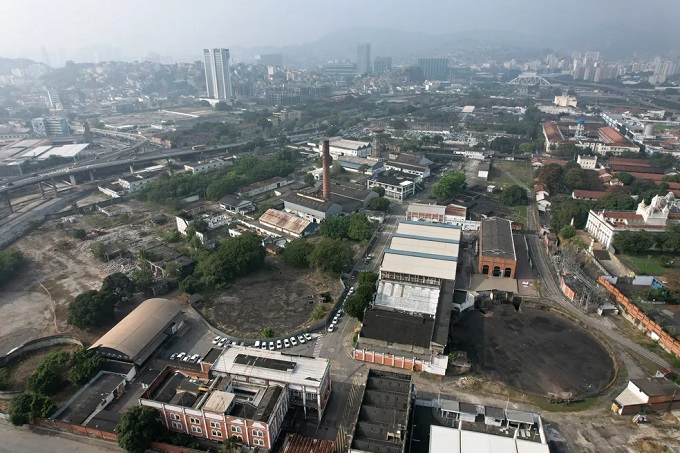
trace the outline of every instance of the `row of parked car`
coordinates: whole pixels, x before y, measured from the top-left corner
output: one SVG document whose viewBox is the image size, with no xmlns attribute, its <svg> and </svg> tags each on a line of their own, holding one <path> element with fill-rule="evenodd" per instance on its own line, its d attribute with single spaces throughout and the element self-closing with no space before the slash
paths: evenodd
<svg viewBox="0 0 680 453">
<path fill-rule="evenodd" d="M 343 310 L 339 309 L 336 314 L 332 320 L 330 325 L 327 330 L 329 331 L 327 332 L 333 332 L 340 321 L 341 318 L 343 314 Z M 353 287 L 352 289 L 349 291 L 353 291 Z M 351 294 L 351 293 L 352 292 L 348 293 Z"/>
<path fill-rule="evenodd" d="M 292 346 L 296 346 L 299 344 L 303 344 L 313 339 L 309 333 L 305 333 L 297 336 L 297 339 L 294 335 L 289 338 L 286 338 L 268 342 L 264 340 L 263 341 L 257 340 L 254 345 L 255 348 L 259 348 L 265 350 L 273 350 L 291 347 Z"/>
<path fill-rule="evenodd" d="M 170 360 L 176 360 L 184 362 L 188 362 L 195 363 L 199 360 L 200 356 L 199 354 L 189 355 L 185 352 L 181 352 L 179 353 L 175 353 L 171 355 Z"/>
</svg>

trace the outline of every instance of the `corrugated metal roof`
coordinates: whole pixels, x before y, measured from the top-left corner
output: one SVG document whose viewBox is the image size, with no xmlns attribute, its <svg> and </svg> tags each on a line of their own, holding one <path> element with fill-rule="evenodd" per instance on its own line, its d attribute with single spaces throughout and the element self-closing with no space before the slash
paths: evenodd
<svg viewBox="0 0 680 453">
<path fill-rule="evenodd" d="M 440 293 L 439 288 L 430 286 L 424 286 L 385 280 L 379 280 L 378 289 L 375 300 L 375 305 L 410 312 L 417 312 L 432 315 L 436 314 Z"/>
<path fill-rule="evenodd" d="M 443 257 L 439 259 L 456 260 L 459 250 L 459 244 L 456 242 L 447 242 L 442 240 L 432 239 L 421 239 L 418 237 L 398 236 L 394 235 L 392 239 L 389 249 L 395 251 L 399 251 Z"/>
<path fill-rule="evenodd" d="M 271 226 L 295 233 L 300 234 L 312 223 L 307 220 L 286 212 L 276 210 L 272 209 L 268 209 L 259 219 L 260 222 L 271 225 Z"/>
<path fill-rule="evenodd" d="M 450 261 L 424 256 L 404 255 L 397 253 L 390 253 L 386 249 L 381 268 L 381 271 L 415 275 L 443 279 L 455 279 L 457 265 L 456 261 Z"/>
<path fill-rule="evenodd" d="M 430 426 L 430 444 L 429 453 L 461 453 L 460 444 L 460 433 L 462 432 L 457 429 L 434 425 Z"/>
<path fill-rule="evenodd" d="M 298 434 L 289 434 L 286 438 L 285 442 L 280 451 L 280 453 L 334 453 L 335 449 L 335 443 L 330 440 L 306 437 Z"/>
<path fill-rule="evenodd" d="M 411 203 L 407 208 L 407 213 L 422 213 L 440 215 L 444 215 L 445 213 L 446 206 L 444 206 L 433 204 Z"/>
</svg>

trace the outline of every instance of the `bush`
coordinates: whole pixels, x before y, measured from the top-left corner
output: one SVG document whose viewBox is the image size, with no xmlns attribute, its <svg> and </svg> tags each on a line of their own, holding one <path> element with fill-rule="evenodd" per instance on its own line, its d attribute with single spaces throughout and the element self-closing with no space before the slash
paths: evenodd
<svg viewBox="0 0 680 453">
<path fill-rule="evenodd" d="M 89 352 L 86 348 L 73 353 L 70 360 L 69 380 L 77 385 L 82 385 L 88 382 L 101 369 L 102 361 L 100 357 L 95 353 Z"/>
<path fill-rule="evenodd" d="M 11 423 L 17 426 L 21 426 L 30 421 L 41 418 L 47 418 L 55 411 L 56 407 L 50 398 L 42 395 L 34 394 L 22 394 L 13 398 L 9 404 L 9 419 Z"/>
<path fill-rule="evenodd" d="M 353 256 L 353 252 L 347 241 L 340 239 L 334 239 L 324 238 L 316 246 L 310 257 L 310 263 L 319 270 L 326 272 L 340 273 L 352 264 Z"/>
<path fill-rule="evenodd" d="M 15 250 L 5 250 L 0 252 L 0 285 L 1 285 L 13 279 L 12 278 L 22 270 L 26 262 L 22 253 Z"/>
<path fill-rule="evenodd" d="M 574 226 L 572 225 L 566 225 L 559 231 L 559 235 L 564 239 L 569 239 L 573 238 L 576 234 L 576 230 Z"/>
<path fill-rule="evenodd" d="M 54 394 L 60 389 L 69 368 L 70 358 L 70 354 L 64 351 L 49 353 L 37 367 L 35 373 L 27 380 L 27 389 L 32 392 L 44 395 L 50 395 Z"/>
<path fill-rule="evenodd" d="M 11 379 L 8 371 L 4 368 L 0 368 L 0 390 L 7 390 L 11 385 Z"/>
<path fill-rule="evenodd" d="M 388 212 L 390 208 L 390 201 L 386 198 L 377 197 L 370 200 L 369 199 L 368 208 L 380 211 Z"/>
<path fill-rule="evenodd" d="M 274 337 L 275 332 L 274 331 L 271 327 L 267 327 L 261 331 L 260 335 L 264 338 L 270 338 Z"/>
<path fill-rule="evenodd" d="M 85 238 L 87 234 L 85 230 L 81 229 L 77 229 L 72 232 L 72 237 L 76 239 L 81 239 L 79 240 L 85 239 Z"/>
<path fill-rule="evenodd" d="M 90 249 L 94 257 L 100 260 L 100 261 L 107 262 L 108 260 L 108 254 L 107 256 L 105 245 L 101 242 L 95 242 L 95 243 L 91 245 Z"/>
<path fill-rule="evenodd" d="M 329 310 L 325 305 L 317 305 L 314 309 L 311 314 L 312 320 L 313 318 L 316 322 L 324 318 L 327 314 Z"/>
</svg>

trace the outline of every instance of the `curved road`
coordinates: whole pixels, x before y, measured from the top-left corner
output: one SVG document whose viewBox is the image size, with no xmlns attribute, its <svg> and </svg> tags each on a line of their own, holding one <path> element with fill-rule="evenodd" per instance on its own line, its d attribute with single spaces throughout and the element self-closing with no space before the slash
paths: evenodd
<svg viewBox="0 0 680 453">
<path fill-rule="evenodd" d="M 588 315 L 568 301 L 559 288 L 558 277 L 546 250 L 541 243 L 541 239 L 534 234 L 526 235 L 530 252 L 548 298 L 554 301 L 562 308 L 592 328 L 598 331 L 608 339 L 662 367 L 673 369 L 671 365 L 661 357 L 617 332 L 612 327 L 601 320 Z M 527 191 L 531 205 L 527 215 L 528 221 L 527 229 L 536 231 L 538 230 L 536 222 L 537 215 L 532 192 L 523 182 L 507 171 L 499 167 L 513 182 Z"/>
</svg>

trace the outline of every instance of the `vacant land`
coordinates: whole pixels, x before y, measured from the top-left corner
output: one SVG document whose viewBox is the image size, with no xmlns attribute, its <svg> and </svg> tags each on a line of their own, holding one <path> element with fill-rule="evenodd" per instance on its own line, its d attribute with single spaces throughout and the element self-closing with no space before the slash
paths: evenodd
<svg viewBox="0 0 680 453">
<path fill-rule="evenodd" d="M 494 160 L 492 166 L 496 166 L 506 171 L 531 188 L 533 184 L 533 179 L 531 167 L 527 161 L 521 160 L 510 161 L 498 160 Z"/>
<path fill-rule="evenodd" d="M 664 268 L 660 263 L 660 257 L 662 256 L 657 253 L 653 254 L 633 255 L 623 254 L 618 256 L 624 264 L 637 274 L 642 275 L 650 275 L 654 276 L 663 275 L 671 271 L 673 268 Z"/>
<path fill-rule="evenodd" d="M 453 344 L 467 352 L 473 364 L 473 371 L 489 375 L 514 388 L 537 395 L 565 397 L 579 397 L 595 395 L 610 383 L 614 373 L 612 360 L 602 346 L 584 330 L 566 319 L 540 309 L 524 308 L 518 312 L 510 305 L 500 305 L 485 314 L 475 310 L 468 312 L 452 328 Z"/>
<path fill-rule="evenodd" d="M 280 257 L 266 257 L 266 268 L 254 274 L 240 279 L 224 292 L 213 297 L 202 310 L 203 314 L 215 325 L 228 334 L 243 338 L 257 338 L 263 329 L 269 327 L 273 329 L 276 336 L 294 332 L 314 323 L 310 315 L 315 306 L 322 302 L 321 294 L 329 291 L 334 302 L 344 290 L 339 277 L 310 270 L 297 269 L 284 265 Z"/>
<path fill-rule="evenodd" d="M 3 286 L 0 292 L 0 319 L 4 320 L 0 334 L 0 355 L 5 353 L 29 340 L 58 333 L 74 333 L 85 341 L 92 341 L 100 332 L 86 333 L 75 330 L 65 322 L 68 304 L 81 292 L 92 289 L 99 289 L 104 278 L 111 273 L 121 270 L 115 263 L 104 263 L 95 259 L 90 250 L 91 240 L 82 241 L 72 238 L 70 234 L 73 229 L 89 230 L 104 227 L 109 232 L 136 230 L 144 230 L 147 234 L 152 232 L 148 219 L 152 215 L 142 203 L 128 202 L 120 208 L 133 213 L 125 216 L 109 217 L 102 214 L 75 216 L 72 223 L 59 220 L 50 221 L 15 243 L 13 247 L 24 253 L 28 263 L 23 273 L 13 281 Z"/>
<path fill-rule="evenodd" d="M 81 348 L 77 345 L 58 345 L 33 351 L 20 358 L 18 358 L 9 363 L 6 367 L 10 378 L 10 390 L 16 390 L 21 391 L 25 390 L 26 382 L 30 376 L 34 373 L 37 367 L 49 353 L 62 351 L 73 352 Z"/>
</svg>

